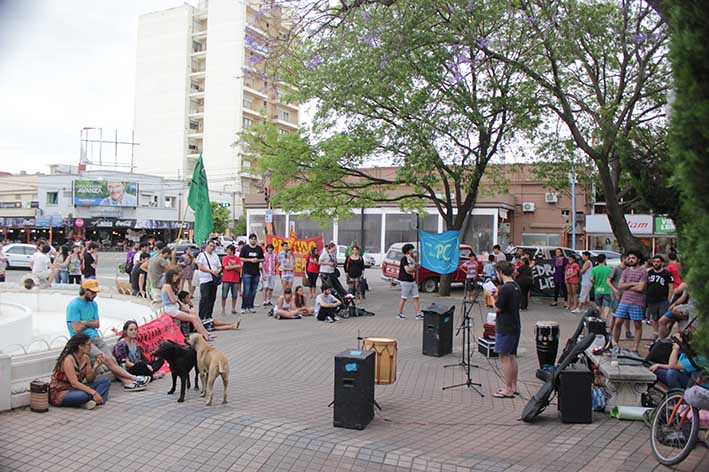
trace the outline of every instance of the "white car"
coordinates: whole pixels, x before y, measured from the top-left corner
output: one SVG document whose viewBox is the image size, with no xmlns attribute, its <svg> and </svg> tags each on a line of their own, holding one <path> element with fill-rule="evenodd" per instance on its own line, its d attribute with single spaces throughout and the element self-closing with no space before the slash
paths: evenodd
<svg viewBox="0 0 709 472">
<path fill-rule="evenodd" d="M 31 257 L 37 250 L 35 245 L 19 243 L 7 244 L 2 248 L 2 252 L 7 259 L 7 268 L 30 268 L 30 261 Z"/>
</svg>

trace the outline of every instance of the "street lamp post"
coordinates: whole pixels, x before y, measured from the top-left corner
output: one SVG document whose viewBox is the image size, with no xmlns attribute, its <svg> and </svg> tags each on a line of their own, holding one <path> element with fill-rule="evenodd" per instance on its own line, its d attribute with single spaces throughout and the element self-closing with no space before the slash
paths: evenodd
<svg viewBox="0 0 709 472">
<path fill-rule="evenodd" d="M 571 218 L 572 234 L 571 247 L 574 251 L 576 248 L 576 207 L 575 182 L 576 178 L 575 173 L 575 166 L 574 159 L 572 153 L 571 162 Z"/>
</svg>

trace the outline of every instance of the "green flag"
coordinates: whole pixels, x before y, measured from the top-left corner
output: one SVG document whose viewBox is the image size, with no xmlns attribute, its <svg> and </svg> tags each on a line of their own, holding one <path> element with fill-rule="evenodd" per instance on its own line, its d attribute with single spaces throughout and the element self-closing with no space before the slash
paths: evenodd
<svg viewBox="0 0 709 472">
<path fill-rule="evenodd" d="M 210 202 L 209 197 L 208 182 L 202 159 L 201 153 L 194 170 L 190 186 L 188 197 L 188 206 L 193 209 L 195 215 L 194 230 L 194 242 L 201 245 L 209 236 L 213 228 L 213 222 Z"/>
</svg>

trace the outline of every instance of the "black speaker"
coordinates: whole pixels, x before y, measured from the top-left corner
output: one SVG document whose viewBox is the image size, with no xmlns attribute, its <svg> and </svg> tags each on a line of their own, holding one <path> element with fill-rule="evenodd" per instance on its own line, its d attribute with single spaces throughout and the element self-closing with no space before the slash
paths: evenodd
<svg viewBox="0 0 709 472">
<path fill-rule="evenodd" d="M 452 353 L 453 347 L 453 334 L 454 314 L 455 306 L 447 307 L 433 303 L 427 308 L 423 310 L 424 317 L 423 324 L 423 344 L 422 353 L 425 355 L 440 357 Z"/>
<path fill-rule="evenodd" d="M 334 409 L 333 426 L 338 427 L 362 430 L 370 423 L 374 416 L 374 403 L 375 351 L 365 350 L 343 351 L 335 356 L 334 397 Z"/>
<path fill-rule="evenodd" d="M 593 376 L 590 370 L 584 364 L 578 363 L 567 367 L 560 373 L 559 380 L 559 407 L 562 423 L 592 423 L 592 390 Z"/>
</svg>

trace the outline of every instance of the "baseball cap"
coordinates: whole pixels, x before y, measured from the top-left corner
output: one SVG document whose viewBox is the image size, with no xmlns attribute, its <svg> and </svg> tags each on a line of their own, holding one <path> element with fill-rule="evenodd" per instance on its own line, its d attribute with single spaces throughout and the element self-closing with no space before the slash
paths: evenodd
<svg viewBox="0 0 709 472">
<path fill-rule="evenodd" d="M 91 279 L 87 279 L 82 282 L 81 287 L 86 290 L 89 290 L 94 292 L 98 292 L 102 291 L 102 290 L 97 281 L 98 280 Z"/>
</svg>

